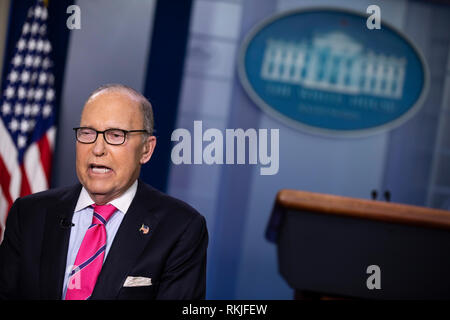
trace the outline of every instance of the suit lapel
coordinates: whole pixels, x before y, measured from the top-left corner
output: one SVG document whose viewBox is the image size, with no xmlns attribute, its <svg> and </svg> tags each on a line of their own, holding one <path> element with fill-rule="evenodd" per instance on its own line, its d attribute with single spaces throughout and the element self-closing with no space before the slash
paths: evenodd
<svg viewBox="0 0 450 320">
<path fill-rule="evenodd" d="M 117 295 L 122 286 L 129 271 L 152 237 L 152 232 L 156 227 L 159 220 L 157 215 L 152 208 L 154 204 L 151 197 L 151 191 L 138 179 L 138 186 L 136 194 L 119 228 L 105 262 L 100 273 L 92 295 L 92 299 L 114 299 Z M 143 223 L 150 228 L 149 234 L 142 234 L 139 230 Z"/>
<path fill-rule="evenodd" d="M 42 298 L 47 299 L 60 299 L 62 295 L 62 290 L 64 278 L 69 240 L 71 228 L 68 226 L 71 222 L 77 200 L 81 189 L 81 185 L 77 185 L 62 196 L 60 201 L 55 205 L 47 209 L 44 231 L 44 238 L 42 247 L 41 264 L 40 268 L 41 276 L 41 281 L 40 285 Z"/>
</svg>

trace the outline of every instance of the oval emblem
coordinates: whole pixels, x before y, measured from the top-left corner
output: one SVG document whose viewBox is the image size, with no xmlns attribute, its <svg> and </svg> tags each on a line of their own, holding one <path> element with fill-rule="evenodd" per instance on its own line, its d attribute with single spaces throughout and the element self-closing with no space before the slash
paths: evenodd
<svg viewBox="0 0 450 320">
<path fill-rule="evenodd" d="M 421 106 L 427 91 L 428 81 L 428 69 L 421 54 L 413 44 L 394 27 L 382 22 L 381 29 L 369 30 L 366 26 L 367 15 L 347 10 L 314 8 L 312 9 L 291 11 L 276 15 L 264 21 L 248 34 L 241 48 L 239 60 L 239 75 L 243 86 L 253 101 L 265 111 L 290 125 L 318 133 L 337 135 L 358 135 L 372 133 L 396 127 L 414 115 Z"/>
</svg>

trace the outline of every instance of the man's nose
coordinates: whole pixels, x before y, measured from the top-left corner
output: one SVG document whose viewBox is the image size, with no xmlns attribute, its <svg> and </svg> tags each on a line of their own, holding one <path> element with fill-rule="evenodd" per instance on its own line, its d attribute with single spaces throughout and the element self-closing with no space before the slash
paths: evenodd
<svg viewBox="0 0 450 320">
<path fill-rule="evenodd" d="M 95 156 L 100 156 L 106 153 L 106 142 L 104 139 L 104 135 L 102 134 L 98 134 L 96 141 L 95 140 L 93 148 L 92 150 Z"/>
</svg>

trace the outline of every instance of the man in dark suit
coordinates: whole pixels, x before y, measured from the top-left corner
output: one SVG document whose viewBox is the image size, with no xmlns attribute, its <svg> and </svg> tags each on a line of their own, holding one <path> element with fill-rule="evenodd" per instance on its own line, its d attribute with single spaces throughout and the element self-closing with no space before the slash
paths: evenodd
<svg viewBox="0 0 450 320">
<path fill-rule="evenodd" d="M 199 213 L 185 203 L 160 192 L 138 179 L 141 165 L 149 161 L 156 145 L 156 139 L 153 135 L 153 115 L 150 103 L 139 93 L 128 87 L 120 85 L 107 85 L 95 90 L 86 103 L 81 117 L 80 128 L 76 128 L 76 169 L 80 184 L 70 187 L 51 190 L 17 199 L 8 216 L 4 239 L 0 247 L 0 298 L 5 299 L 200 299 L 205 298 L 206 276 L 206 254 L 208 235 L 205 220 Z"/>
</svg>

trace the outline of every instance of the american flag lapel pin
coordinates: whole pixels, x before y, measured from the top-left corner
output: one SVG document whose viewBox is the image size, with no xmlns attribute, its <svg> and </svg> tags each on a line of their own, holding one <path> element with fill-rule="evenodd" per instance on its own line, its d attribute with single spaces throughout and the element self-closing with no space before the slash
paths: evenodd
<svg viewBox="0 0 450 320">
<path fill-rule="evenodd" d="M 141 233 L 145 235 L 149 233 L 150 228 L 147 225 L 143 224 L 142 225 L 139 230 Z"/>
</svg>

